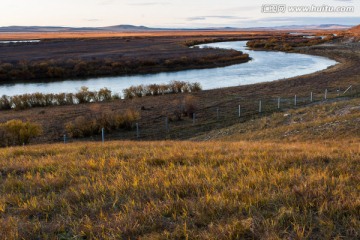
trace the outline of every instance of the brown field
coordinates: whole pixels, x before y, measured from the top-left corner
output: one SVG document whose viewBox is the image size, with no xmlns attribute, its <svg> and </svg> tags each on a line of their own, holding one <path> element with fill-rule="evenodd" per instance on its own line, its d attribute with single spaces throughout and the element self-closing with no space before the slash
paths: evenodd
<svg viewBox="0 0 360 240">
<path fill-rule="evenodd" d="M 21 33 L 0 33 L 0 40 L 16 40 L 39 39 L 66 39 L 89 38 L 98 38 L 121 37 L 209 37 L 230 36 L 253 35 L 267 35 L 270 33 L 267 31 L 260 31 L 256 32 L 240 31 L 162 31 L 156 32 L 153 31 L 149 32 L 49 32 L 29 33 L 25 32 Z"/>
<path fill-rule="evenodd" d="M 13 33 L 1 32 L 0 35 L 0 40 L 18 40 L 41 39 L 65 39 L 88 38 L 98 38 L 121 37 L 186 37 L 217 37 L 226 36 L 230 37 L 234 36 L 251 35 L 276 35 L 279 33 L 281 34 L 291 32 L 290 30 L 264 31 L 195 31 L 168 31 L 134 32 L 30 32 L 32 33 L 26 32 Z M 337 32 L 342 32 L 335 30 L 296 30 L 296 32 L 300 32 L 317 34 Z"/>
</svg>

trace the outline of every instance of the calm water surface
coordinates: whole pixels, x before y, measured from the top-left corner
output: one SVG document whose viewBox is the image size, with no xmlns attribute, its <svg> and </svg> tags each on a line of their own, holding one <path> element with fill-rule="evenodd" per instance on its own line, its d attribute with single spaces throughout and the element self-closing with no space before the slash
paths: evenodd
<svg viewBox="0 0 360 240">
<path fill-rule="evenodd" d="M 0 86 L 0 95 L 6 95 L 10 96 L 28 93 L 33 93 L 37 92 L 48 93 L 76 92 L 83 86 L 87 86 L 91 90 L 98 90 L 101 88 L 106 87 L 116 93 L 122 93 L 122 90 L 133 85 L 160 83 L 167 83 L 174 80 L 193 82 L 200 82 L 204 90 L 226 87 L 244 85 L 262 82 L 266 82 L 308 74 L 325 69 L 338 63 L 335 61 L 322 57 L 300 54 L 264 51 L 251 51 L 246 48 L 246 41 L 238 41 L 236 42 L 224 42 L 200 45 L 200 47 L 214 47 L 240 50 L 250 54 L 252 61 L 245 63 L 224 67 L 211 69 L 189 70 L 166 73 L 113 77 L 95 78 L 91 78 L 84 80 L 68 80 L 53 82 L 4 84 Z"/>
</svg>

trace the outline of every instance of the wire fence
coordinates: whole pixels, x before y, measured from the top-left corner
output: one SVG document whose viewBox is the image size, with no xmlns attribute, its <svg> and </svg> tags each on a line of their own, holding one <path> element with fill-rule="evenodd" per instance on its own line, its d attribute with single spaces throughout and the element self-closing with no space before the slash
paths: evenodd
<svg viewBox="0 0 360 240">
<path fill-rule="evenodd" d="M 193 113 L 186 117 L 175 118 L 166 114 L 159 116 L 142 116 L 140 120 L 134 124 L 134 126 L 131 131 L 120 130 L 108 133 L 103 130 L 100 134 L 87 140 L 99 141 L 122 140 L 134 140 L 138 141 L 159 140 L 184 140 L 201 135 L 209 131 L 224 128 L 240 123 L 270 115 L 274 113 L 316 104 L 323 102 L 329 102 L 360 97 L 360 86 L 353 85 L 346 88 L 329 88 L 308 93 L 285 97 L 280 96 L 276 97 L 259 99 L 243 99 L 240 97 L 234 97 L 217 104 L 200 108 Z M 70 138 L 65 135 L 57 140 L 66 143 L 80 140 Z M 174 111 L 180 109 L 173 109 Z"/>
</svg>

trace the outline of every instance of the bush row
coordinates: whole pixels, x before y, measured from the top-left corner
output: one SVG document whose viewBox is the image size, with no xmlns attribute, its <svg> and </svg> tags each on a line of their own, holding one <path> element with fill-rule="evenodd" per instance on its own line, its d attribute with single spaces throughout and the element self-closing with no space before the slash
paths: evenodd
<svg viewBox="0 0 360 240">
<path fill-rule="evenodd" d="M 181 81 L 173 81 L 168 84 L 156 84 L 146 85 L 132 86 L 129 88 L 123 90 L 123 94 L 125 99 L 131 99 L 135 97 L 151 96 L 155 96 L 167 94 L 184 93 L 193 92 L 197 92 L 202 90 L 200 83 L 192 83 Z"/>
<path fill-rule="evenodd" d="M 79 92 L 75 93 L 76 94 L 71 93 L 65 94 L 66 93 L 54 94 L 47 94 L 39 93 L 18 95 L 10 97 L 3 95 L 0 99 L 0 110 L 5 110 L 14 109 L 19 110 L 37 107 L 54 106 L 65 105 L 82 104 L 80 103 L 98 102 L 109 101 L 113 99 L 120 98 L 118 95 L 112 95 L 110 90 L 106 88 L 101 89 L 98 91 L 89 91 L 87 87 L 82 87 Z"/>
<path fill-rule="evenodd" d="M 28 144 L 32 138 L 39 136 L 42 132 L 42 127 L 39 125 L 34 123 L 28 122 L 24 122 L 20 120 L 11 120 L 3 124 L 2 122 L 0 125 L 0 146 L 6 146 L 17 145 Z"/>
<path fill-rule="evenodd" d="M 331 35 L 329 35 L 324 38 L 318 37 L 312 38 L 294 37 L 290 38 L 286 37 L 278 38 L 273 38 L 256 40 L 252 40 L 247 42 L 247 46 L 251 48 L 258 49 L 265 49 L 281 51 L 291 51 L 295 48 L 298 47 L 302 47 L 311 46 L 319 44 L 324 43 L 333 39 L 335 38 Z"/>
<path fill-rule="evenodd" d="M 65 129 L 68 135 L 73 138 L 91 137 L 91 136 L 99 134 L 102 130 L 103 127 L 105 131 L 109 132 L 120 129 L 124 129 L 129 130 L 133 128 L 136 121 L 140 119 L 140 115 L 139 112 L 132 110 L 127 110 L 124 114 L 118 113 L 105 113 L 100 116 L 82 116 L 78 117 L 73 121 L 69 122 L 65 125 Z"/>
</svg>

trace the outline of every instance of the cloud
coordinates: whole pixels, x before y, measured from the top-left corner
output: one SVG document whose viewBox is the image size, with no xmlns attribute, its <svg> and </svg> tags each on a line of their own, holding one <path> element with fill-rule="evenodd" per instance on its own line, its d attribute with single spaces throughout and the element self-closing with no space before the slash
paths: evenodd
<svg viewBox="0 0 360 240">
<path fill-rule="evenodd" d="M 333 1 L 342 2 L 346 2 L 351 3 L 355 1 L 352 0 L 335 0 Z"/>
<path fill-rule="evenodd" d="M 137 6 L 147 6 L 162 5 L 168 5 L 171 3 L 165 2 L 140 2 L 136 3 L 130 3 L 126 5 Z"/>
<path fill-rule="evenodd" d="M 246 17 L 240 17 L 228 15 L 214 15 L 212 16 L 198 16 L 190 17 L 185 20 L 190 21 L 196 21 L 212 19 L 222 19 L 237 20 L 250 19 Z"/>
<path fill-rule="evenodd" d="M 100 1 L 99 4 L 100 5 L 111 5 L 117 1 L 113 0 L 102 0 L 104 1 Z"/>
<path fill-rule="evenodd" d="M 206 17 L 190 17 L 185 20 L 189 21 L 197 21 L 206 20 Z"/>
<path fill-rule="evenodd" d="M 85 21 L 92 22 L 98 22 L 103 20 L 100 19 L 84 19 Z"/>
</svg>

